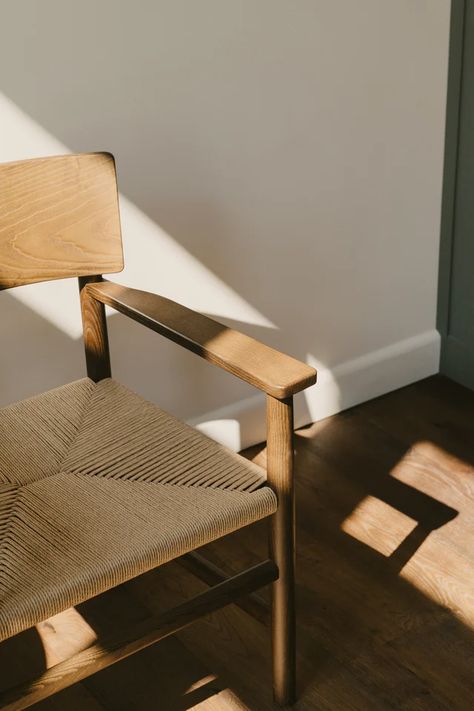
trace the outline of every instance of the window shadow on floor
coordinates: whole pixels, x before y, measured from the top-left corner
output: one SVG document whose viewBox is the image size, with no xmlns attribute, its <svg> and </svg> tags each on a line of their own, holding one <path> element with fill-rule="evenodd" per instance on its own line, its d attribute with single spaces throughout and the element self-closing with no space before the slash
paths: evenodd
<svg viewBox="0 0 474 711">
<path fill-rule="evenodd" d="M 300 697 L 296 709 L 379 709 L 404 708 L 464 710 L 470 708 L 473 690 L 471 671 L 473 648 L 470 530 L 472 526 L 471 504 L 474 456 L 472 432 L 474 395 L 439 376 L 416 384 L 347 411 L 298 433 L 296 449 L 298 504 L 298 658 Z M 234 609 L 223 612 L 178 636 L 188 649 L 205 661 L 252 711 L 271 709 L 268 631 L 247 620 L 245 614 Z M 265 530 L 260 524 L 209 547 L 208 553 L 216 563 L 229 570 L 229 561 L 250 564 L 256 553 L 265 554 Z M 176 588 L 178 584 L 163 574 L 147 581 L 148 592 L 135 586 L 149 603 L 162 587 Z M 253 447 L 249 455 L 263 463 L 265 452 Z"/>
<path fill-rule="evenodd" d="M 474 394 L 438 376 L 356 407 L 300 431 L 295 439 L 298 499 L 298 597 L 300 708 L 394 708 L 416 698 L 419 709 L 465 709 L 471 696 L 472 631 L 465 620 L 471 611 L 468 584 L 470 509 L 474 458 L 473 435 Z M 85 708 L 130 708 L 130 693 L 136 710 L 150 708 L 150 699 L 166 691 L 170 710 L 188 708 L 223 691 L 240 699 L 253 711 L 270 708 L 269 630 L 232 607 L 178 635 L 99 674 L 44 705 L 45 709 L 80 697 Z M 82 346 L 5 294 L 1 296 L 10 302 L 11 349 L 6 360 L 25 371 L 24 396 L 59 383 L 38 382 L 29 367 L 38 366 L 60 353 L 64 368 L 60 376 L 63 382 L 83 375 Z M 117 590 L 114 604 L 103 596 L 78 607 L 78 613 L 99 638 L 106 625 L 121 625 L 127 615 L 148 615 L 198 591 L 201 585 L 172 563 Z M 0 645 L 1 685 L 16 683 L 26 671 L 37 672 L 46 666 L 44 639 L 32 629 Z M 258 525 L 210 546 L 206 553 L 224 569 L 241 569 L 266 554 L 264 526 Z M 15 327 L 49 334 L 41 349 L 33 353 L 15 345 Z M 265 452 L 258 447 L 247 453 L 263 463 Z"/>
</svg>

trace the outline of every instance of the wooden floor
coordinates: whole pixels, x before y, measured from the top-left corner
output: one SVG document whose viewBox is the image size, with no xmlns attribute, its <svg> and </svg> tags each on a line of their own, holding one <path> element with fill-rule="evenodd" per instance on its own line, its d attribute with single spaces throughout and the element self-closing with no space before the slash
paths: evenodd
<svg viewBox="0 0 474 711">
<path fill-rule="evenodd" d="M 474 706 L 473 582 L 474 394 L 443 378 L 434 377 L 367 403 L 299 431 L 296 438 L 298 510 L 298 621 L 299 711 L 382 711 L 386 709 L 470 711 Z M 179 634 L 108 669 L 34 707 L 40 711 L 126 711 L 198 709 L 202 711 L 266 711 L 274 708 L 270 696 L 269 629 L 236 607 L 230 607 Z M 205 587 L 174 562 L 0 645 L 0 667 L 3 685 L 9 685 L 35 669 L 52 665 L 91 643 L 105 629 L 159 610 Z M 266 528 L 259 524 L 209 547 L 206 554 L 228 571 L 239 570 L 266 554 Z M 264 463 L 265 451 L 257 447 L 247 454 Z"/>
</svg>

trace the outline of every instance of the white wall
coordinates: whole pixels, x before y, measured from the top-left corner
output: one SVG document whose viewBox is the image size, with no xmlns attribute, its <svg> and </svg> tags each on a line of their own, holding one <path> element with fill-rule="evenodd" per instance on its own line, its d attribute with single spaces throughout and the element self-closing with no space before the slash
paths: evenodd
<svg viewBox="0 0 474 711">
<path fill-rule="evenodd" d="M 321 385 L 299 397 L 300 422 L 310 420 L 432 373 L 437 370 L 439 341 L 435 326 L 437 271 L 449 22 L 449 0 L 156 0 L 27 0 L 3 4 L 0 44 L 0 161 L 72 150 L 109 150 L 116 155 L 122 200 L 126 269 L 116 280 L 161 292 L 215 316 L 322 368 Z M 260 439 L 263 431 L 254 423 L 262 404 L 251 389 L 117 315 L 109 319 L 115 376 L 179 416 L 193 420 L 227 420 L 207 430 L 236 446 Z M 0 350 L 0 399 L 4 403 L 83 375 L 79 320 L 74 283 L 63 282 L 1 293 L 2 332 L 8 345 Z"/>
</svg>

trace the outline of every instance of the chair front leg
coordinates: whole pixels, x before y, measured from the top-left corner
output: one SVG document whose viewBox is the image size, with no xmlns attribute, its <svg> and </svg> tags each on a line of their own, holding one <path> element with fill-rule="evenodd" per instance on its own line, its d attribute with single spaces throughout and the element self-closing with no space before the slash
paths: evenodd
<svg viewBox="0 0 474 711">
<path fill-rule="evenodd" d="M 279 577 L 272 585 L 272 646 L 273 668 L 273 688 L 275 701 L 282 706 L 294 703 L 296 696 L 295 616 L 295 505 L 293 471 L 294 448 L 293 435 L 293 397 L 280 400 L 267 396 L 267 472 L 268 482 L 278 496 L 278 510 L 270 519 L 270 557 L 278 567 Z"/>
</svg>

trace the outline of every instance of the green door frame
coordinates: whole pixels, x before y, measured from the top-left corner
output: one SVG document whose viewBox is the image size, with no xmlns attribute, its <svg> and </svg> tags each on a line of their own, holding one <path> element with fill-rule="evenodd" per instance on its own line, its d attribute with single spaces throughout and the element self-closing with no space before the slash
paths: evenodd
<svg viewBox="0 0 474 711">
<path fill-rule="evenodd" d="M 443 340 L 447 337 L 449 329 L 449 315 L 451 284 L 452 254 L 454 226 L 457 170 L 459 139 L 459 130 L 464 42 L 466 0 L 452 0 L 451 12 L 448 79 L 445 138 L 445 150 L 440 240 L 438 296 L 437 313 L 437 326 Z M 442 346 L 441 371 L 443 372 L 443 350 Z"/>
<path fill-rule="evenodd" d="M 440 236 L 439 271 L 437 315 L 437 327 L 441 335 L 441 350 L 440 371 L 455 380 L 474 389 L 473 347 L 470 342 L 464 343 L 458 340 L 452 332 L 451 321 L 454 315 L 452 298 L 455 276 L 453 255 L 456 230 L 460 228 L 456 221 L 459 207 L 457 202 L 459 159 L 460 130 L 463 112 L 463 87 L 466 53 L 468 48 L 466 34 L 468 11 L 472 21 L 472 14 L 474 10 L 474 0 L 451 0 L 451 11 L 450 39 L 446 119 L 445 152 Z M 472 47 L 470 47 L 470 57 L 472 62 Z"/>
</svg>

